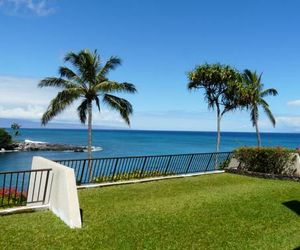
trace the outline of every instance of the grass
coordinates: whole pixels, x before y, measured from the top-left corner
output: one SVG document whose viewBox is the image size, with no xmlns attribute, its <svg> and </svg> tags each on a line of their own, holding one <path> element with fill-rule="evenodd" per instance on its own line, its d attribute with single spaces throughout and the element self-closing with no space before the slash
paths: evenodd
<svg viewBox="0 0 300 250">
<path fill-rule="evenodd" d="M 218 174 L 139 184 L 99 188 L 79 191 L 80 205 L 83 210 L 84 224 L 83 229 L 77 230 L 71 230 L 62 222 L 48 211 L 28 214 L 22 214 L 0 217 L 0 226 L 2 230 L 0 236 L 0 249 L 86 249 L 90 248 L 101 249 L 293 249 L 300 246 L 300 216 L 282 204 L 293 200 L 294 207 L 300 209 L 296 201 L 300 201 L 300 184 L 296 182 L 273 180 L 268 180 L 230 174 Z"/>
</svg>

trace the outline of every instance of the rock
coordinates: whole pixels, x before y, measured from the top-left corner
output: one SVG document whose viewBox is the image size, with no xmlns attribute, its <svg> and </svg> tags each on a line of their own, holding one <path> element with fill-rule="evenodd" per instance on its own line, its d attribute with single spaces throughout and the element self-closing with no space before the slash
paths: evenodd
<svg viewBox="0 0 300 250">
<path fill-rule="evenodd" d="M 9 150 L 26 151 L 64 151 L 83 152 L 87 149 L 87 147 L 79 146 L 64 144 L 56 144 L 44 143 L 24 142 L 18 142 L 10 145 L 9 147 L 5 148 L 5 150 Z"/>
</svg>

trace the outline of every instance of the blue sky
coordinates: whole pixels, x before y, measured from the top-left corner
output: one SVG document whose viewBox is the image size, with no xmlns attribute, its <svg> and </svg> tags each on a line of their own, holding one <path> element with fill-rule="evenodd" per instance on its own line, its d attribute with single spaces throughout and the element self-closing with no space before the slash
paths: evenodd
<svg viewBox="0 0 300 250">
<path fill-rule="evenodd" d="M 132 120 L 132 129 L 193 130 L 215 131 L 215 112 L 208 111 L 201 92 L 192 94 L 186 90 L 187 79 L 186 73 L 198 64 L 219 62 L 232 65 L 241 70 L 247 68 L 263 72 L 263 80 L 266 88 L 275 87 L 279 92 L 279 97 L 267 98 L 277 119 L 277 125 L 274 129 L 262 113 L 260 125 L 262 131 L 281 132 L 300 132 L 300 48 L 299 17 L 300 2 L 296 0 L 251 1 L 219 0 L 202 1 L 198 0 L 173 1 L 169 0 L 125 0 L 98 1 L 36 0 L 0 0 L 0 127 L 8 123 L 15 120 L 21 121 L 24 126 L 39 126 L 39 120 L 49 101 L 55 94 L 55 90 L 37 90 L 36 85 L 41 78 L 56 75 L 65 53 L 69 51 L 77 51 L 84 48 L 97 49 L 105 60 L 112 55 L 119 55 L 123 61 L 122 66 L 110 74 L 111 79 L 135 83 L 138 89 L 138 94 L 134 96 L 125 96 L 133 103 L 135 111 Z M 253 131 L 246 111 L 226 114 L 221 124 L 223 131 Z M 102 116 L 95 113 L 94 126 L 99 127 L 126 127 L 117 114 L 104 109 Z M 64 123 L 78 125 L 74 106 L 53 120 L 53 124 Z"/>
</svg>

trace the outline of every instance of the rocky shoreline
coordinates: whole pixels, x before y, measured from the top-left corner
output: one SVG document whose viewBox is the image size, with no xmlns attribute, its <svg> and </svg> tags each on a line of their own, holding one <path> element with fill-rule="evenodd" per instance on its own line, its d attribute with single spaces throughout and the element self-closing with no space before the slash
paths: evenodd
<svg viewBox="0 0 300 250">
<path fill-rule="evenodd" d="M 84 152 L 87 148 L 88 147 L 63 144 L 55 144 L 45 143 L 27 142 L 16 142 L 3 149 L 0 149 L 0 152 L 11 151 L 65 151 L 80 152 Z"/>
</svg>

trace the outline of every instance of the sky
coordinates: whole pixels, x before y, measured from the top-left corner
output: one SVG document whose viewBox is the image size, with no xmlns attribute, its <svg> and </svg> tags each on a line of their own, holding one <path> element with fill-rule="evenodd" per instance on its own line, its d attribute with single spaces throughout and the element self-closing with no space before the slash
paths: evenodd
<svg viewBox="0 0 300 250">
<path fill-rule="evenodd" d="M 114 54 L 122 59 L 122 65 L 109 75 L 111 80 L 131 82 L 137 86 L 138 94 L 125 96 L 134 106 L 134 113 L 131 119 L 131 129 L 214 131 L 216 127 L 215 111 L 207 109 L 207 105 L 203 99 L 203 92 L 188 92 L 187 87 L 187 72 L 204 63 L 216 63 L 229 64 L 240 70 L 248 68 L 263 74 L 262 80 L 266 88 L 276 88 L 280 96 L 267 98 L 278 123 L 274 129 L 261 110 L 259 125 L 263 132 L 300 132 L 300 33 L 300 1 L 294 0 L 225 0 L 183 0 L 112 0 L 108 1 L 96 0 L 0 0 L 0 127 L 18 121 L 24 127 L 40 127 L 40 119 L 51 99 L 58 93 L 56 89 L 37 89 L 38 82 L 45 77 L 58 75 L 58 67 L 64 64 L 63 57 L 69 51 L 77 51 L 87 48 L 91 50 L 97 49 L 104 61 Z M 224 116 L 221 127 L 223 131 L 254 131 L 247 112 L 235 111 Z M 95 108 L 93 125 L 97 128 L 128 128 L 118 114 L 105 107 L 100 115 Z M 80 127 L 78 118 L 75 111 L 77 103 L 74 104 L 50 123 L 48 127 Z"/>
</svg>

